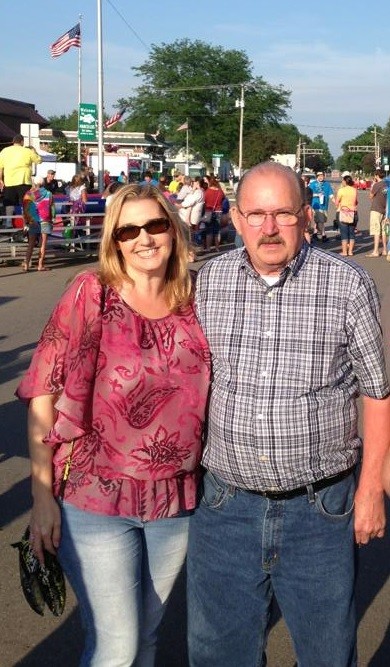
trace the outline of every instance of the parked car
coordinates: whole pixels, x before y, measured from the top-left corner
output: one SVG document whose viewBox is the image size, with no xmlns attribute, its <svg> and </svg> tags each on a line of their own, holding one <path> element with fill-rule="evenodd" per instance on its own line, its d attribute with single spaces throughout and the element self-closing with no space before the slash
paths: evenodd
<svg viewBox="0 0 390 667">
<path fill-rule="evenodd" d="M 356 179 L 354 183 L 354 186 L 359 190 L 364 190 L 368 189 L 368 182 L 364 179 Z"/>
</svg>

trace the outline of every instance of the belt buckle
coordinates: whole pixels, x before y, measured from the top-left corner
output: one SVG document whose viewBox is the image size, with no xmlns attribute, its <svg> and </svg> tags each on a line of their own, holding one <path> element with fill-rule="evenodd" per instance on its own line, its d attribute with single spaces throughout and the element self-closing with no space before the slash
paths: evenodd
<svg viewBox="0 0 390 667">
<path fill-rule="evenodd" d="M 271 491 L 263 491 L 262 494 L 266 499 L 273 500 L 283 499 L 284 494 L 283 492 Z"/>
</svg>

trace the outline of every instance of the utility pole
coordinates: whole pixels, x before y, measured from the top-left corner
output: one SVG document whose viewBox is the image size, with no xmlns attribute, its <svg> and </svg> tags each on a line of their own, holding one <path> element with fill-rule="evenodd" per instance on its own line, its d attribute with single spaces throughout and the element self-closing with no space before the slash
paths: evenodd
<svg viewBox="0 0 390 667">
<path fill-rule="evenodd" d="M 299 140 L 297 145 L 296 154 L 296 164 L 298 169 L 300 170 L 301 168 L 301 138 L 299 135 Z"/>
<path fill-rule="evenodd" d="M 240 99 L 236 100 L 235 104 L 236 108 L 240 108 L 240 115 L 239 138 L 239 178 L 241 178 L 242 174 L 243 145 L 243 131 L 244 109 L 245 105 L 244 96 L 244 84 L 241 84 L 241 95 Z"/>
<path fill-rule="evenodd" d="M 377 127 L 378 126 L 374 125 L 374 131 L 373 129 L 374 137 L 375 157 L 375 165 L 377 168 L 380 167 L 381 163 L 381 156 L 379 142 L 377 136 L 378 135 L 377 131 Z"/>
</svg>

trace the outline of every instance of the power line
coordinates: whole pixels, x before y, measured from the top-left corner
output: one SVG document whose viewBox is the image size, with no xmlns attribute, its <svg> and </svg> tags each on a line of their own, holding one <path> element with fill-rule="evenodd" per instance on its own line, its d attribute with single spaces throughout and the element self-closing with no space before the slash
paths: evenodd
<svg viewBox="0 0 390 667">
<path fill-rule="evenodd" d="M 149 53 L 150 49 L 150 46 L 145 43 L 135 30 L 128 22 L 115 6 L 111 0 L 106 0 L 107 2 L 118 15 L 121 19 L 123 21 L 133 34 L 140 42 L 146 49 Z"/>
<path fill-rule="evenodd" d="M 319 129 L 340 130 L 363 130 L 363 131 L 367 130 L 367 127 L 359 127 L 337 126 L 325 126 L 323 125 L 319 126 L 302 124 L 298 122 L 294 122 L 294 124 L 300 127 L 303 127 L 315 129 Z"/>
<path fill-rule="evenodd" d="M 243 85 L 250 85 L 252 84 L 230 83 L 228 84 L 220 84 L 200 86 L 182 87 L 163 88 L 157 89 L 152 89 L 156 92 L 181 92 L 199 90 L 212 90 L 232 88 L 236 87 L 240 87 Z"/>
</svg>

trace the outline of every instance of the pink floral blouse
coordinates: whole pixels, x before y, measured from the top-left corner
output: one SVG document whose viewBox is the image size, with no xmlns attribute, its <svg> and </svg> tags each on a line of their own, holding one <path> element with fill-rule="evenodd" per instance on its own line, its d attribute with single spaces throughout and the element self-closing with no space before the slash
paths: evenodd
<svg viewBox="0 0 390 667">
<path fill-rule="evenodd" d="M 202 433 L 209 382 L 210 364 L 208 345 L 195 316 L 192 305 L 178 313 L 154 320 L 145 318 L 130 308 L 112 287 L 102 287 L 95 273 L 87 272 L 77 277 L 56 306 L 43 332 L 28 370 L 17 390 L 17 397 L 26 400 L 44 394 L 58 394 L 56 422 L 44 441 L 54 448 L 54 491 L 57 495 L 70 442 L 75 439 L 70 475 L 65 488 L 65 500 L 82 509 L 104 514 L 134 516 L 147 520 L 172 516 L 183 510 L 194 509 L 201 453 Z"/>
</svg>

